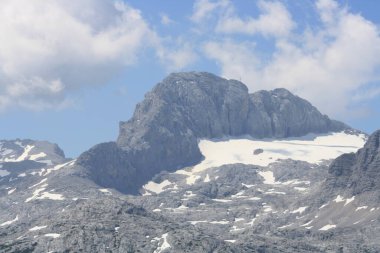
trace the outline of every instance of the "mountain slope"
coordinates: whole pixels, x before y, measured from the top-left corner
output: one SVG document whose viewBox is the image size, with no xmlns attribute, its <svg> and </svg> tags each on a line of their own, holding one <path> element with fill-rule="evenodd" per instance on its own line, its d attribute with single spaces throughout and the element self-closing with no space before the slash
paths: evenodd
<svg viewBox="0 0 380 253">
<path fill-rule="evenodd" d="M 336 159 L 329 169 L 331 175 L 325 184 L 335 189 L 339 188 L 348 190 L 353 195 L 355 195 L 370 191 L 376 191 L 379 193 L 378 197 L 380 198 L 380 129 L 371 135 L 370 136 L 365 146 L 356 153 L 345 154 Z"/>
<path fill-rule="evenodd" d="M 317 133 L 324 133 L 349 129 L 345 124 L 331 120 L 306 101 L 294 95 L 284 89 L 279 89 L 269 92 L 261 91 L 250 95 L 246 86 L 238 81 L 224 79 L 208 73 L 189 72 L 172 74 L 165 79 L 146 95 L 144 101 L 137 105 L 134 115 L 129 121 L 120 123 L 120 133 L 116 143 L 99 144 L 78 158 L 77 164 L 88 169 L 90 177 L 99 184 L 106 187 L 114 187 L 122 192 L 137 193 L 139 187 L 155 175 L 164 170 L 171 171 L 196 164 L 203 159 L 202 155 L 198 147 L 198 138 L 216 138 L 226 136 L 234 136 L 249 135 L 253 137 L 279 137 L 302 136 L 312 132 Z M 101 161 L 96 157 L 102 157 Z"/>
</svg>

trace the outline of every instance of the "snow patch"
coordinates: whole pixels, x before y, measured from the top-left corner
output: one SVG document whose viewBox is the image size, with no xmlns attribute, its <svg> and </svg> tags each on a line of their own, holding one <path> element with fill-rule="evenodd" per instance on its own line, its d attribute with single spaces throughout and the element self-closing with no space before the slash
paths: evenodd
<svg viewBox="0 0 380 253">
<path fill-rule="evenodd" d="M 303 206 L 305 207 L 301 207 L 295 210 L 290 212 L 290 213 L 294 213 L 292 214 L 297 213 L 298 213 L 302 214 L 308 207 L 309 206 Z"/>
<path fill-rule="evenodd" d="M 355 212 L 356 211 L 358 211 L 363 209 L 367 209 L 369 207 L 367 206 L 363 206 L 356 208 Z"/>
<path fill-rule="evenodd" d="M 301 187 L 294 187 L 295 190 L 300 191 L 307 191 L 308 189 L 309 188 Z"/>
<path fill-rule="evenodd" d="M 149 182 L 143 186 L 143 189 L 149 192 L 152 192 L 158 194 L 166 190 L 169 190 L 168 186 L 175 184 L 173 183 L 168 180 L 164 180 L 164 181 L 160 183 L 156 183 L 152 181 Z M 177 189 L 177 185 L 173 185 L 175 186 L 169 189 Z"/>
<path fill-rule="evenodd" d="M 173 209 L 173 210 L 177 210 L 175 209 L 180 210 L 184 210 L 188 209 L 188 207 L 183 205 L 182 203 L 182 205 L 178 207 Z"/>
<path fill-rule="evenodd" d="M 65 199 L 63 195 L 61 194 L 52 193 L 48 192 L 42 192 L 41 195 L 36 198 L 37 199 L 42 199 L 59 200 L 63 200 Z"/>
<path fill-rule="evenodd" d="M 308 222 L 300 226 L 305 227 L 306 227 L 312 223 L 314 221 L 312 220 Z"/>
<path fill-rule="evenodd" d="M 76 160 L 74 160 L 61 164 L 56 165 L 52 168 L 47 169 L 45 174 L 43 175 L 45 176 L 51 173 L 51 172 L 59 170 L 67 166 L 70 166 L 74 164 Z"/>
<path fill-rule="evenodd" d="M 8 191 L 8 195 L 9 195 L 16 191 L 16 188 L 14 188 Z"/>
<path fill-rule="evenodd" d="M 221 199 L 212 199 L 213 201 L 225 203 L 230 202 L 233 200 Z"/>
<path fill-rule="evenodd" d="M 261 200 L 261 198 L 259 197 L 252 197 L 247 200 L 252 200 L 256 201 L 257 200 Z"/>
<path fill-rule="evenodd" d="M 229 224 L 229 221 L 222 220 L 224 221 L 212 221 L 208 223 L 213 224 L 220 224 L 224 225 Z"/>
<path fill-rule="evenodd" d="M 40 186 L 42 187 L 37 189 L 33 192 L 33 193 L 31 197 L 27 198 L 25 201 L 26 203 L 31 201 L 34 200 L 42 199 L 59 200 L 63 200 L 65 199 L 63 195 L 61 194 L 46 192 L 44 192 L 49 184 L 44 184 Z"/>
<path fill-rule="evenodd" d="M 276 184 L 276 181 L 274 175 L 272 171 L 261 171 L 257 173 L 262 177 L 263 177 L 264 181 L 264 184 Z"/>
<path fill-rule="evenodd" d="M 336 198 L 337 199 L 332 200 L 337 203 L 346 201 L 342 196 L 338 195 Z"/>
<path fill-rule="evenodd" d="M 199 223 L 206 223 L 209 221 L 201 220 L 199 221 L 188 221 L 193 225 L 195 225 Z"/>
<path fill-rule="evenodd" d="M 40 182 L 39 182 L 29 187 L 28 189 L 30 189 L 42 184 L 47 181 L 47 178 L 42 179 Z"/>
<path fill-rule="evenodd" d="M 43 152 L 40 153 L 32 155 L 30 155 L 29 160 L 37 160 L 39 159 L 47 156 L 47 154 Z"/>
<path fill-rule="evenodd" d="M 29 152 L 35 147 L 31 145 L 27 145 L 24 150 L 23 154 L 21 154 L 18 158 L 13 161 L 16 161 L 17 162 L 26 160 L 29 155 Z"/>
<path fill-rule="evenodd" d="M 230 232 L 235 232 L 245 230 L 245 228 L 241 228 L 236 226 L 235 224 L 230 230 Z"/>
<path fill-rule="evenodd" d="M 54 233 L 50 233 L 43 235 L 46 237 L 50 237 L 55 239 L 60 237 L 60 234 Z"/>
<path fill-rule="evenodd" d="M 266 194 L 275 194 L 286 195 L 286 193 L 285 192 L 275 191 L 274 189 L 270 189 L 266 192 L 263 193 Z"/>
<path fill-rule="evenodd" d="M 37 231 L 45 228 L 48 226 L 36 226 L 30 229 L 28 230 L 31 231 Z"/>
<path fill-rule="evenodd" d="M 9 225 L 19 220 L 18 214 L 15 219 L 8 221 L 5 222 L 0 224 L 0 227 Z"/>
<path fill-rule="evenodd" d="M 224 240 L 225 242 L 234 243 L 237 241 L 235 240 Z"/>
<path fill-rule="evenodd" d="M 285 225 L 277 228 L 279 229 L 283 229 L 291 226 L 295 224 L 292 223 L 287 225 Z"/>
<path fill-rule="evenodd" d="M 291 180 L 283 182 L 277 182 L 283 185 L 298 185 L 303 184 L 310 185 L 310 181 L 301 181 L 297 179 L 292 179 L 294 180 Z"/>
<path fill-rule="evenodd" d="M 109 191 L 109 189 L 103 188 L 104 189 L 99 189 L 100 192 L 110 195 L 112 195 L 112 192 Z"/>
<path fill-rule="evenodd" d="M 319 229 L 321 231 L 326 231 L 337 227 L 335 226 L 337 225 L 329 224 L 327 225 L 326 225 Z"/>
<path fill-rule="evenodd" d="M 344 205 L 345 206 L 352 202 L 353 200 L 354 202 L 355 196 L 351 197 L 350 199 L 346 199 L 346 201 Z"/>
<path fill-rule="evenodd" d="M 236 198 L 247 197 L 245 196 L 244 195 L 245 191 L 244 190 L 237 193 L 238 194 L 231 195 L 231 198 Z"/>
<path fill-rule="evenodd" d="M 267 205 L 265 205 L 263 206 L 264 210 L 262 211 L 266 212 L 270 212 L 273 211 L 272 207 Z"/>
<path fill-rule="evenodd" d="M 162 244 L 153 252 L 155 253 L 160 253 L 167 249 L 171 248 L 171 246 L 168 242 L 167 240 L 168 234 L 169 233 L 164 233 L 166 234 L 163 234 L 160 240 L 161 241 L 162 239 Z"/>
</svg>

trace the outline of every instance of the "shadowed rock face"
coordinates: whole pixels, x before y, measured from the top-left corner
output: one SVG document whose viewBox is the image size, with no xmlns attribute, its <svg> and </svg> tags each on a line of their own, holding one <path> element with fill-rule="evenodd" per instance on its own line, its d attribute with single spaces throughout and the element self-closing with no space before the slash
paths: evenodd
<svg viewBox="0 0 380 253">
<path fill-rule="evenodd" d="M 326 115 L 322 115 L 318 110 L 307 101 L 294 95 L 287 90 L 282 88 L 271 91 L 259 91 L 250 95 L 250 107 L 247 125 L 247 133 L 255 137 L 275 137 L 280 138 L 298 136 L 302 136 L 311 133 L 323 133 L 331 131 L 337 131 L 348 128 L 347 126 L 340 122 L 329 119 Z"/>
<path fill-rule="evenodd" d="M 134 115 L 129 121 L 120 123 L 120 133 L 116 144 L 98 145 L 79 157 L 77 164 L 81 165 L 88 169 L 92 178 L 101 185 L 115 188 L 123 192 L 133 193 L 137 190 L 136 186 L 150 179 L 156 174 L 164 170 L 171 171 L 198 163 L 203 158 L 197 144 L 198 138 L 215 138 L 225 136 L 238 136 L 247 134 L 257 138 L 301 136 L 311 132 L 318 133 L 348 129 L 346 125 L 340 122 L 330 120 L 327 116 L 323 115 L 307 101 L 300 98 L 283 89 L 278 89 L 271 91 L 260 91 L 250 95 L 246 86 L 235 80 L 227 80 L 208 73 L 191 72 L 171 74 L 146 95 L 144 100 L 137 105 Z M 98 155 L 107 159 L 97 159 Z"/>
<path fill-rule="evenodd" d="M 337 158 L 332 164 L 329 169 L 330 176 L 326 183 L 327 183 L 328 187 L 336 190 L 337 187 L 351 191 L 352 195 L 356 195 L 368 191 L 373 191 L 378 192 L 380 189 L 380 129 L 371 135 L 364 147 L 355 154 L 345 154 Z"/>
</svg>

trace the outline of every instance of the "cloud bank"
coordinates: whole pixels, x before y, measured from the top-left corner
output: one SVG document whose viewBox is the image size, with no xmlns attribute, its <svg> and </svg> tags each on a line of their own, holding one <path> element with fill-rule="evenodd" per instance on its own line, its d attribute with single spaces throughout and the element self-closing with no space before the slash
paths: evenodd
<svg viewBox="0 0 380 253">
<path fill-rule="evenodd" d="M 41 109 L 59 106 L 63 106 L 69 102 L 65 94 L 82 86 L 101 84 L 111 76 L 115 70 L 123 66 L 133 64 L 142 45 L 143 40 L 152 41 L 155 36 L 138 11 L 121 2 L 116 2 L 96 0 L 71 1 L 57 0 L 48 1 L 40 0 L 2 0 L 0 4 L 0 34 L 2 34 L 0 41 L 0 108 L 17 105 L 31 109 Z"/>
<path fill-rule="evenodd" d="M 85 0 L 68 1 L 64 0 L 2 0 L 0 6 L 0 110 L 16 106 L 36 110 L 65 107 L 72 102 L 69 94 L 81 88 L 99 85 L 103 85 L 124 68 L 137 63 L 140 55 L 147 49 L 153 49 L 157 61 L 171 66 L 172 69 L 178 69 L 190 62 L 193 56 L 186 46 L 176 44 L 168 49 L 163 41 L 144 19 L 140 11 L 121 1 Z M 168 25 L 169 19 L 164 17 L 163 21 Z"/>
<path fill-rule="evenodd" d="M 218 15 L 214 29 L 214 33 L 240 34 L 249 35 L 245 40 L 237 40 L 230 35 L 221 39 L 205 41 L 203 47 L 205 55 L 216 62 L 220 67 L 222 75 L 226 77 L 241 80 L 248 85 L 251 91 L 284 87 L 309 100 L 324 112 L 343 119 L 349 111 L 350 115 L 363 113 L 363 108 L 360 102 L 378 97 L 380 87 L 367 85 L 379 81 L 380 59 L 380 34 L 377 26 L 358 14 L 353 13 L 333 0 L 318 0 L 315 6 L 315 11 L 320 20 L 317 26 L 308 27 L 301 31 L 294 31 L 296 23 L 284 4 L 278 1 L 259 1 L 258 6 L 262 13 L 257 17 L 247 17 L 241 20 L 235 12 L 231 2 L 227 5 L 223 5 L 228 15 L 220 15 L 214 10 L 214 15 Z M 269 55 L 263 58 L 254 43 L 259 35 L 266 37 L 270 36 L 275 49 Z"/>
</svg>

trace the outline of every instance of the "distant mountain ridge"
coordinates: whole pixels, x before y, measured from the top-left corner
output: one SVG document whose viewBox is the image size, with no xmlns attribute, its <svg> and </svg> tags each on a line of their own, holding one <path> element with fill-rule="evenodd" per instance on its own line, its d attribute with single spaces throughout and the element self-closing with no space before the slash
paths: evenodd
<svg viewBox="0 0 380 253">
<path fill-rule="evenodd" d="M 63 150 L 56 144 L 51 143 L 47 141 L 41 141 L 26 139 L 17 139 L 15 140 L 0 140 L 0 162 L 19 162 L 27 160 L 50 164 L 57 164 L 62 162 L 66 159 Z"/>
<path fill-rule="evenodd" d="M 117 189 L 123 192 L 136 193 L 139 187 L 156 174 L 164 170 L 171 171 L 196 164 L 203 159 L 197 144 L 199 138 L 210 138 L 247 135 L 258 138 L 271 137 L 280 138 L 294 136 L 301 136 L 311 133 L 325 133 L 346 130 L 351 128 L 343 123 L 329 119 L 326 115 L 322 115 L 318 110 L 307 101 L 292 94 L 284 89 L 278 89 L 271 91 L 261 91 L 251 94 L 243 83 L 235 80 L 227 80 L 209 73 L 199 72 L 173 73 L 155 86 L 151 92 L 147 93 L 144 100 L 136 106 L 135 113 L 129 121 L 120 123 L 120 132 L 116 143 L 111 142 L 100 144 L 85 152 L 78 158 L 77 163 L 87 169 L 91 178 L 100 185 Z"/>
</svg>

